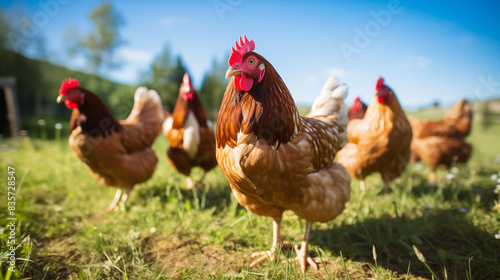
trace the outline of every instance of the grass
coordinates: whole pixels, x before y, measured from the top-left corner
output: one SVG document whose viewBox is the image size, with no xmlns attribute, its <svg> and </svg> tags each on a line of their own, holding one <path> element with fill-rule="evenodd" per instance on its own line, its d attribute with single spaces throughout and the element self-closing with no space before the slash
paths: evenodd
<svg viewBox="0 0 500 280">
<path fill-rule="evenodd" d="M 497 182 L 490 177 L 500 171 L 499 156 L 500 146 L 493 145 L 500 134 L 500 125 L 494 125 L 488 130 L 475 129 L 469 139 L 474 146 L 474 156 L 468 164 L 457 166 L 450 171 L 440 168 L 436 186 L 427 187 L 427 178 L 431 170 L 422 164 L 410 164 L 404 174 L 393 183 L 394 192 L 389 195 L 377 195 L 382 188 L 381 179 L 376 175 L 367 178 L 367 191 L 360 191 L 358 181 L 353 181 L 351 199 L 342 215 L 326 224 L 314 223 L 308 252 L 320 262 L 318 271 L 309 269 L 303 277 L 294 261 L 288 259 L 295 254 L 289 250 L 281 253 L 277 262 L 268 262 L 254 269 L 249 268 L 251 252 L 269 250 L 272 242 L 272 227 L 270 219 L 251 214 L 235 202 L 224 176 L 218 168 L 207 175 L 203 191 L 199 193 L 185 190 L 185 178 L 172 170 L 166 162 L 167 141 L 161 136 L 155 144 L 159 162 L 154 176 L 148 181 L 135 187 L 128 202 L 117 212 L 101 215 L 101 211 L 111 202 L 115 189 L 101 186 L 92 179 L 81 162 L 76 160 L 65 141 L 50 141 L 25 138 L 21 141 L 1 140 L 0 145 L 0 165 L 2 186 L 7 186 L 7 166 L 16 168 L 16 244 L 16 273 L 9 275 L 5 255 L 9 252 L 6 243 L 9 232 L 4 226 L 7 219 L 5 187 L 2 191 L 0 204 L 2 225 L 0 236 L 2 257 L 0 279 L 261 279 L 500 279 L 500 241 L 493 236 L 500 233 L 500 209 L 499 194 L 494 192 Z M 285 212 L 282 227 L 283 240 L 300 243 L 306 223 L 290 212 Z M 202 172 L 196 169 L 193 176 L 198 179 Z M 453 174 L 453 179 L 447 179 L 446 174 Z"/>
</svg>

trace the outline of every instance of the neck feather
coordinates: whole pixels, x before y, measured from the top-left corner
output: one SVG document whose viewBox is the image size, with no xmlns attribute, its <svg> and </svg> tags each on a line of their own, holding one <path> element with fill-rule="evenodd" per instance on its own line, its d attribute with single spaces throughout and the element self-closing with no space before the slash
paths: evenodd
<svg viewBox="0 0 500 280">
<path fill-rule="evenodd" d="M 237 139 L 238 133 L 248 134 L 253 133 L 259 139 L 263 139 L 270 145 L 276 148 L 294 138 L 299 130 L 300 122 L 299 114 L 292 97 L 288 89 L 279 75 L 270 63 L 258 54 L 255 54 L 259 60 L 263 62 L 266 68 L 266 74 L 260 83 L 255 82 L 253 88 L 247 92 L 237 90 L 234 85 L 234 77 L 229 83 L 222 102 L 217 125 L 217 144 L 219 148 L 228 145 L 235 148 Z"/>
<path fill-rule="evenodd" d="M 85 102 L 74 109 L 71 119 L 71 130 L 75 129 L 78 125 L 82 127 L 82 133 L 91 136 L 105 136 L 111 134 L 111 133 L 120 131 L 121 127 L 120 123 L 116 120 L 109 109 L 102 100 L 102 99 L 95 94 L 85 89 L 81 88 L 81 89 L 85 94 Z"/>
</svg>

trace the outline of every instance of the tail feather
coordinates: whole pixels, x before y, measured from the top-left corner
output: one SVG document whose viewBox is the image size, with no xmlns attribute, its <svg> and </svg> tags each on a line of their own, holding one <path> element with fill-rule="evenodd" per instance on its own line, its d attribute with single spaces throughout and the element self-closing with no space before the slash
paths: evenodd
<svg viewBox="0 0 500 280">
<path fill-rule="evenodd" d="M 119 122 L 122 124 L 125 131 L 121 140 L 128 150 L 133 151 L 139 150 L 151 145 L 162 130 L 162 124 L 165 117 L 160 98 L 157 92 L 153 90 L 149 90 L 144 87 L 139 87 L 136 91 L 134 98 L 134 105 L 130 114 L 126 119 Z"/>
<path fill-rule="evenodd" d="M 162 107 L 161 100 L 158 94 L 155 90 L 149 90 L 145 87 L 139 87 L 136 91 L 134 97 L 134 105 L 130 114 L 123 122 L 128 124 L 132 124 L 138 122 L 143 122 L 152 119 L 159 119 L 163 121 L 165 117 Z"/>
<path fill-rule="evenodd" d="M 342 119 L 345 117 L 347 124 L 347 111 L 345 107 L 344 101 L 348 94 L 348 86 L 344 83 L 338 84 L 338 78 L 332 75 L 325 83 L 319 95 L 315 100 L 312 107 L 310 112 L 307 117 L 329 116 L 333 115 L 337 116 L 337 119 Z"/>
<path fill-rule="evenodd" d="M 173 122 L 173 116 L 168 116 L 163 123 L 162 127 L 163 131 L 163 135 L 164 134 L 166 138 L 168 134 L 172 128 Z"/>
<path fill-rule="evenodd" d="M 472 117 L 473 116 L 471 107 L 469 103 L 464 99 L 462 99 L 450 109 L 450 110 L 444 117 L 444 121 L 448 120 L 455 123 L 456 130 L 460 133 L 465 137 L 465 136 L 469 135 L 471 129 Z"/>
</svg>

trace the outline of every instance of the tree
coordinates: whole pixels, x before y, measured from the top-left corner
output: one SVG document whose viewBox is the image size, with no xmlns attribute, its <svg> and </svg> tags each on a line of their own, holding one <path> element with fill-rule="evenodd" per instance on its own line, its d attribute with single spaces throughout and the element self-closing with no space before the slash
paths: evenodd
<svg viewBox="0 0 500 280">
<path fill-rule="evenodd" d="M 3 14 L 1 10 L 0 12 L 0 30 L 4 30 L 1 32 L 0 33 L 0 49 L 6 49 L 8 48 L 7 41 L 8 43 L 7 36 L 9 29 L 10 31 L 10 26 Z"/>
<path fill-rule="evenodd" d="M 118 30 L 124 23 L 122 16 L 115 10 L 110 2 L 105 2 L 96 7 L 90 14 L 89 17 L 95 26 L 95 30 L 83 38 L 77 39 L 77 42 L 72 44 L 70 40 L 69 47 L 70 55 L 76 46 L 76 50 L 84 53 L 88 60 L 89 70 L 95 74 L 99 74 L 100 69 L 104 66 L 111 68 L 117 67 L 119 65 L 114 62 L 112 56 L 117 47 L 122 44 Z M 71 39 L 68 35 L 69 31 L 65 33 L 66 39 Z M 68 30 L 72 30 L 70 26 Z"/>
<path fill-rule="evenodd" d="M 158 92 L 163 103 L 169 111 L 172 111 L 175 105 L 183 76 L 186 70 L 180 57 L 176 57 L 175 62 L 173 64 L 170 52 L 170 48 L 167 46 L 164 50 L 154 61 L 149 72 L 146 75 L 143 80 L 145 86 Z"/>
<path fill-rule="evenodd" d="M 47 60 L 47 53 L 45 44 L 45 40 L 41 31 L 41 28 L 36 25 L 33 21 L 29 19 L 24 10 L 11 10 L 9 11 L 0 11 L 0 30 L 3 30 L 0 34 L 0 49 L 7 49 L 24 55 L 33 58 L 41 60 Z"/>
<path fill-rule="evenodd" d="M 200 98 L 204 105 L 207 112 L 209 118 L 213 120 L 217 119 L 220 106 L 227 84 L 228 83 L 225 78 L 225 73 L 227 68 L 225 63 L 218 63 L 214 58 L 211 71 L 207 72 L 203 80 L 202 85 L 199 91 Z"/>
</svg>

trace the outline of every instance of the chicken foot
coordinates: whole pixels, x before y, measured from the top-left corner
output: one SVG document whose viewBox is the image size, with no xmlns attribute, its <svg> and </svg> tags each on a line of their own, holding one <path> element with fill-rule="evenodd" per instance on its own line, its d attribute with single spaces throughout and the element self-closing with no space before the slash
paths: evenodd
<svg viewBox="0 0 500 280">
<path fill-rule="evenodd" d="M 277 257 L 276 255 L 276 251 L 280 248 L 281 238 L 280 231 L 281 217 L 279 218 L 275 218 L 273 221 L 273 244 L 271 250 L 260 252 L 256 252 L 251 255 L 251 258 L 257 258 L 258 256 L 258 259 L 254 261 L 250 264 L 250 267 L 254 267 L 258 265 L 261 265 L 264 261 L 268 259 L 271 261 L 275 261 Z"/>
<path fill-rule="evenodd" d="M 265 260 L 276 261 L 277 257 L 276 253 L 278 249 L 281 249 L 281 247 L 293 247 L 293 245 L 289 243 L 281 243 L 280 226 L 281 222 L 281 218 L 273 220 L 273 244 L 271 250 L 260 252 L 253 253 L 250 258 L 258 258 L 250 264 L 250 267 L 255 267 L 262 264 Z M 312 225 L 312 222 L 307 221 L 305 233 L 301 248 L 297 245 L 294 246 L 297 256 L 294 260 L 300 264 L 302 273 L 305 273 L 306 267 L 308 262 L 314 269 L 318 269 L 316 262 L 307 254 L 308 242 Z"/>
<path fill-rule="evenodd" d="M 307 264 L 308 263 L 315 269 L 317 270 L 318 268 L 317 264 L 314 261 L 307 253 L 308 243 L 309 238 L 312 225 L 312 223 L 313 222 L 307 221 L 306 225 L 306 229 L 304 237 L 300 250 L 298 245 L 295 245 L 295 250 L 297 255 L 295 259 L 295 261 L 299 263 L 300 264 L 302 273 L 305 273 Z"/>
</svg>

